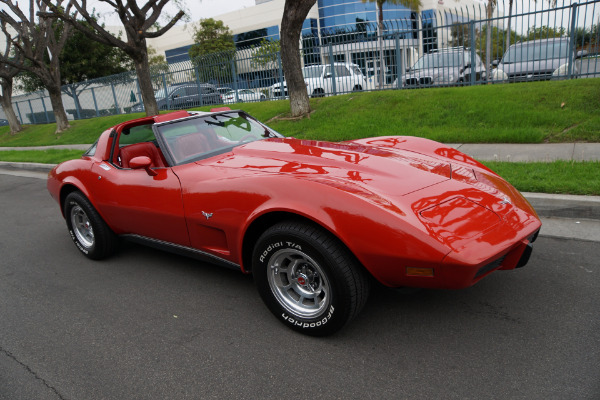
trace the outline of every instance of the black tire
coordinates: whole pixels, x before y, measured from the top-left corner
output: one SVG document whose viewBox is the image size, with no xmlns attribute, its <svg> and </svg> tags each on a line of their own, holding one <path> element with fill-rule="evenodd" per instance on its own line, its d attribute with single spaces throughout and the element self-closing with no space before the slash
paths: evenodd
<svg viewBox="0 0 600 400">
<path fill-rule="evenodd" d="M 98 260 L 105 258 L 114 253 L 117 244 L 117 240 L 116 236 L 103 220 L 86 197 L 81 192 L 75 191 L 66 196 L 64 207 L 64 213 L 70 236 L 78 249 L 87 257 L 91 259 Z"/>
<path fill-rule="evenodd" d="M 315 98 L 324 97 L 325 95 L 325 93 L 323 89 L 315 89 L 313 92 L 312 97 Z"/>
<path fill-rule="evenodd" d="M 362 91 L 362 86 L 358 85 L 356 85 L 353 89 L 353 91 Z"/>
<path fill-rule="evenodd" d="M 256 286 L 264 302 L 275 316 L 287 326 L 302 333 L 314 336 L 324 336 L 336 332 L 353 319 L 360 311 L 366 302 L 369 291 L 369 280 L 363 268 L 345 246 L 326 231 L 309 223 L 292 221 L 277 223 L 263 233 L 254 248 L 252 270 Z"/>
</svg>

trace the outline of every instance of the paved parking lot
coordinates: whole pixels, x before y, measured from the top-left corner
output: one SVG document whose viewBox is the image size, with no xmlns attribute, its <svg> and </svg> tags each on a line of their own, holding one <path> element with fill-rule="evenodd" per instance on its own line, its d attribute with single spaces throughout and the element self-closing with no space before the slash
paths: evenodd
<svg viewBox="0 0 600 400">
<path fill-rule="evenodd" d="M 318 339 L 299 335 L 277 322 L 262 304 L 249 276 L 132 244 L 124 245 L 117 255 L 103 262 L 93 262 L 80 255 L 70 240 L 58 208 L 46 192 L 44 180 L 0 174 L 0 311 L 0 399 L 251 399 L 295 397 L 333 399 L 598 399 L 600 395 L 600 321 L 597 314 L 600 307 L 600 246 L 591 242 L 539 237 L 530 264 L 521 270 L 496 272 L 470 289 L 458 291 L 424 291 L 408 294 L 381 287 L 375 290 L 362 314 L 349 327 L 333 337 Z"/>
</svg>

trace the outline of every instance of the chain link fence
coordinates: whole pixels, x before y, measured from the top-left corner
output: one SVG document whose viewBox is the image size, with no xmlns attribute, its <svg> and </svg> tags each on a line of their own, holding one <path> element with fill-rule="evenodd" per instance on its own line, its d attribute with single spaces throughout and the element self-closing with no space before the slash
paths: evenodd
<svg viewBox="0 0 600 400">
<path fill-rule="evenodd" d="M 459 8 L 452 11 L 413 13 L 413 17 L 402 20 L 384 20 L 382 25 L 357 19 L 343 28 L 315 30 L 301 38 L 301 55 L 307 90 L 310 96 L 317 97 L 367 90 L 404 89 L 542 80 L 600 77 L 600 1 L 592 1 L 563 5 L 550 9 L 528 9 L 527 2 L 515 0 L 512 12 L 505 3 L 489 18 L 484 6 Z M 258 46 L 225 53 L 210 54 L 193 60 L 155 68 L 151 73 L 159 109 L 187 108 L 210 104 L 225 104 L 282 99 L 288 95 L 279 51 L 273 51 L 276 46 L 265 48 Z M 128 72 L 63 87 L 63 103 L 70 119 L 81 119 L 144 111 L 136 74 Z M 47 92 L 40 91 L 13 97 L 13 108 L 23 124 L 53 123 L 54 118 Z M 4 118 L 4 112 L 0 108 L 0 118 Z"/>
</svg>

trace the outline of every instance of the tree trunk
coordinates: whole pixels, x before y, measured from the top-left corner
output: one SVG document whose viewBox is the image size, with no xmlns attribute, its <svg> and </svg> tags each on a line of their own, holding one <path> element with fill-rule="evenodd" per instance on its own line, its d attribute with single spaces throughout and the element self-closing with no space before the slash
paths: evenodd
<svg viewBox="0 0 600 400">
<path fill-rule="evenodd" d="M 148 62 L 148 56 L 146 51 L 141 51 L 134 55 L 129 54 L 133 59 L 139 84 L 139 86 L 143 102 L 145 108 L 146 116 L 158 115 L 159 111 L 157 103 L 154 95 L 154 91 L 152 85 L 149 63 Z"/>
<path fill-rule="evenodd" d="M 291 116 L 301 116 L 310 113 L 310 105 L 306 85 L 302 73 L 302 69 L 299 45 L 302 25 L 311 7 L 315 4 L 316 0 L 286 0 L 284 8 L 284 15 L 282 20 L 280 32 L 281 40 L 281 53 L 283 68 L 285 75 L 290 102 Z"/>
<path fill-rule="evenodd" d="M 512 16 L 513 0 L 509 0 L 509 13 L 507 25 L 507 31 L 506 42 L 504 50 L 506 52 L 510 46 L 511 34 L 511 22 Z"/>
<path fill-rule="evenodd" d="M 491 19 L 493 14 L 493 0 L 488 0 L 487 11 L 487 19 L 488 19 L 487 23 L 486 36 L 486 77 L 488 84 L 490 84 L 491 70 L 491 50 L 492 44 L 491 46 L 492 23 Z"/>
<path fill-rule="evenodd" d="M 56 85 L 54 83 L 51 85 L 46 84 L 56 122 L 56 127 L 55 134 L 58 134 L 66 130 L 70 127 L 69 123 L 68 118 L 64 109 L 62 98 L 62 94 L 60 84 Z"/>
<path fill-rule="evenodd" d="M 59 64 L 59 55 L 62 47 L 54 45 L 47 47 L 49 55 L 50 61 L 49 65 L 39 59 L 32 60 L 34 65 L 31 71 L 37 74 L 48 91 L 56 123 L 56 127 L 55 134 L 58 134 L 70 128 L 69 120 L 65 111 L 62 98 L 61 81 L 61 74 Z M 63 29 L 63 35 L 68 35 L 68 31 L 65 26 Z"/>
<path fill-rule="evenodd" d="M 0 97 L 0 102 L 4 111 L 10 127 L 10 134 L 13 135 L 21 131 L 22 130 L 22 126 L 15 113 L 12 104 L 12 81 L 6 81 L 5 79 L 1 79 L 2 94 Z"/>
<path fill-rule="evenodd" d="M 379 56 L 379 70 L 377 70 L 377 63 L 375 63 L 374 68 L 374 72 L 377 72 L 378 78 L 379 89 L 383 89 L 383 72 L 384 66 L 383 68 L 384 63 L 383 46 L 383 16 L 382 5 L 377 1 L 376 6 L 378 14 L 378 30 L 379 30 L 378 34 Z"/>
</svg>

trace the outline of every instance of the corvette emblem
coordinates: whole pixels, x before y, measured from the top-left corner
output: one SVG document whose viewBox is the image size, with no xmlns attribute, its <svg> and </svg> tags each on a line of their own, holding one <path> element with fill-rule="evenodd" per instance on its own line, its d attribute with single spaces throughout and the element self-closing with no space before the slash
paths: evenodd
<svg viewBox="0 0 600 400">
<path fill-rule="evenodd" d="M 207 220 L 213 216 L 213 213 L 208 213 L 204 211 L 202 211 L 202 215 L 206 217 Z"/>
<path fill-rule="evenodd" d="M 503 197 L 503 200 L 499 202 L 501 203 L 499 204 L 505 205 L 503 204 L 507 204 L 511 205 L 512 204 L 508 197 Z"/>
</svg>

